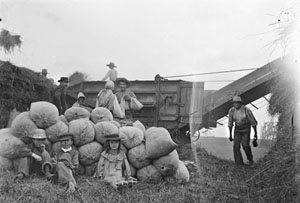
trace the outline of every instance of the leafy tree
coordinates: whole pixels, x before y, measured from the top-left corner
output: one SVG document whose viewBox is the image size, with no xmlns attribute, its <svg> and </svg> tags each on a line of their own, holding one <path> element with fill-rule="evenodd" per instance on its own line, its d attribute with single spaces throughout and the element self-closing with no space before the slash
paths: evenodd
<svg viewBox="0 0 300 203">
<path fill-rule="evenodd" d="M 9 53 L 13 52 L 15 47 L 20 47 L 22 43 L 21 38 L 20 40 L 21 36 L 19 35 L 12 35 L 8 30 L 2 29 L 1 33 L 0 34 L 0 48 L 1 46 L 4 50 L 4 51 Z"/>
<path fill-rule="evenodd" d="M 71 86 L 77 84 L 81 82 L 86 81 L 89 79 L 89 75 L 88 74 L 77 71 L 74 72 L 74 73 L 69 76 L 69 85 Z"/>
</svg>

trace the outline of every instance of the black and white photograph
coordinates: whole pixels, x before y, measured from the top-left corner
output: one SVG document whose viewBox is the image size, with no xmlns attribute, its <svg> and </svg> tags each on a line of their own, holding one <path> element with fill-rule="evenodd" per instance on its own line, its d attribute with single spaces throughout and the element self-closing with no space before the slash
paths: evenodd
<svg viewBox="0 0 300 203">
<path fill-rule="evenodd" d="M 0 0 L 0 203 L 223 203 L 300 203 L 300 0 L 78 0 Z"/>
</svg>

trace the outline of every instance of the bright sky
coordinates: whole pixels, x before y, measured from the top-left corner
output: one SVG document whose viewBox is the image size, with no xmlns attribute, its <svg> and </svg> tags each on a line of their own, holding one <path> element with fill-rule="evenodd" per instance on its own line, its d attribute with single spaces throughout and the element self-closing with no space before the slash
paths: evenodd
<svg viewBox="0 0 300 203">
<path fill-rule="evenodd" d="M 167 76 L 237 69 L 257 68 L 284 54 L 279 48 L 274 51 L 270 43 L 278 37 L 278 25 L 273 24 L 286 15 L 281 12 L 288 8 L 291 2 L 283 0 L 159 0 L 81 0 L 1 0 L 0 5 L 0 27 L 21 35 L 23 43 L 21 49 L 16 49 L 13 54 L 6 54 L 0 50 L 0 59 L 9 60 L 17 65 L 39 71 L 43 68 L 48 68 L 49 76 L 57 80 L 61 76 L 68 76 L 77 70 L 89 74 L 91 80 L 100 80 L 104 76 L 108 69 L 105 65 L 111 61 L 115 63 L 118 67 L 119 76 L 126 77 L 131 80 L 152 80 L 156 74 Z M 244 73 L 179 78 L 185 80 L 234 80 L 249 72 Z M 205 83 L 205 89 L 218 88 L 228 83 Z"/>
</svg>

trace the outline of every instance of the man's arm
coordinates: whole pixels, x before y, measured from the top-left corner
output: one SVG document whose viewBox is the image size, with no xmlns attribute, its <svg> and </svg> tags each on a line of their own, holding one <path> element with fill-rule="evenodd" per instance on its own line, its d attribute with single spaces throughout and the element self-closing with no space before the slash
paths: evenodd
<svg viewBox="0 0 300 203">
<path fill-rule="evenodd" d="M 233 141 L 232 135 L 233 123 L 233 114 L 232 109 L 230 109 L 228 114 L 229 116 L 228 121 L 229 135 L 229 140 L 232 141 Z"/>
</svg>

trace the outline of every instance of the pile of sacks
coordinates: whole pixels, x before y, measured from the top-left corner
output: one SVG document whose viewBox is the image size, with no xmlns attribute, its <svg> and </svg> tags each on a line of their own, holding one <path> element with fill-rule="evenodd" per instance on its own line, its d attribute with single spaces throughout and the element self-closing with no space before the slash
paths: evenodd
<svg viewBox="0 0 300 203">
<path fill-rule="evenodd" d="M 95 108 L 91 113 L 86 109 L 79 107 L 73 107 L 68 109 L 64 115 L 59 116 L 56 106 L 47 102 L 40 101 L 32 103 L 30 111 L 21 113 L 13 120 L 11 128 L 4 129 L 0 130 L 0 168 L 5 169 L 12 169 L 12 159 L 17 158 L 22 148 L 26 147 L 26 144 L 30 143 L 32 133 L 36 128 L 44 129 L 48 140 L 47 145 L 54 151 L 60 148 L 59 135 L 68 132 L 74 134 L 74 146 L 78 149 L 80 166 L 77 174 L 85 174 L 90 176 L 94 174 L 101 154 L 104 149 L 105 139 L 105 135 L 118 133 L 121 138 L 121 148 L 126 152 L 128 160 L 131 166 L 132 176 L 141 181 L 151 182 L 155 183 L 161 181 L 164 177 L 173 178 L 181 182 L 189 182 L 189 173 L 183 162 L 179 160 L 178 154 L 176 150 L 177 145 L 173 141 L 169 133 L 165 128 L 159 127 L 152 127 L 145 129 L 144 125 L 139 121 L 134 122 L 132 126 L 124 126 L 118 122 L 113 120 L 113 116 L 108 109 L 101 107 Z"/>
</svg>

